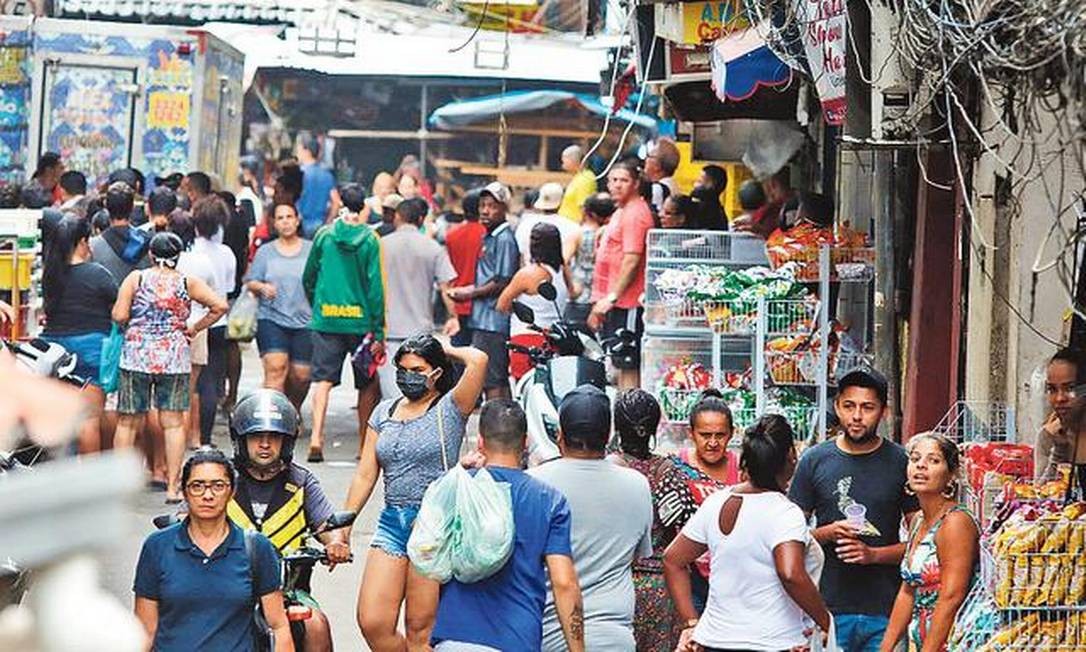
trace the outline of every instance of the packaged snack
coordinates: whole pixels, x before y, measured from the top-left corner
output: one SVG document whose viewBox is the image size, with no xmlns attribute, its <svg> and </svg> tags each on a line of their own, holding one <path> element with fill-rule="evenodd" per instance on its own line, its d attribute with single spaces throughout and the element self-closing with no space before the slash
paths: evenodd
<svg viewBox="0 0 1086 652">
<path fill-rule="evenodd" d="M 1086 542 L 1086 522 L 1080 519 L 1073 522 L 1070 529 L 1066 551 L 1071 556 L 1076 556 L 1083 552 L 1084 548 L 1084 542 Z"/>
<path fill-rule="evenodd" d="M 1074 559 L 1066 555 L 1062 555 L 1058 559 L 1059 568 L 1054 581 L 1050 585 L 1051 588 L 1047 603 L 1048 606 L 1059 606 L 1064 604 L 1067 598 L 1074 567 Z"/>
<path fill-rule="evenodd" d="M 1042 527 L 1047 533 L 1040 550 L 1041 554 L 1051 554 L 1063 552 L 1067 546 L 1069 533 L 1071 529 L 1072 522 L 1058 515 L 1053 515 L 1049 517 L 1042 518 Z"/>
<path fill-rule="evenodd" d="M 1052 601 L 1059 577 L 1063 567 L 1061 563 L 1061 556 L 1052 555 L 1048 556 L 1038 557 L 1041 561 L 1043 565 L 1041 574 L 1042 580 L 1032 602 L 1032 606 L 1042 606 L 1058 604 Z"/>
<path fill-rule="evenodd" d="M 1086 597 L 1086 560 L 1079 556 L 1074 559 L 1074 568 L 1071 577 L 1070 586 L 1066 600 L 1066 604 L 1073 605 L 1081 605 Z"/>
<path fill-rule="evenodd" d="M 1045 565 L 1046 558 L 1038 555 L 1030 555 L 1026 557 L 1029 570 L 1028 581 L 1025 585 L 1020 598 L 1015 604 L 1022 606 L 1034 606 L 1041 590 L 1045 576 L 1046 564 Z M 1023 586 L 1016 583 L 1015 589 Z"/>
</svg>

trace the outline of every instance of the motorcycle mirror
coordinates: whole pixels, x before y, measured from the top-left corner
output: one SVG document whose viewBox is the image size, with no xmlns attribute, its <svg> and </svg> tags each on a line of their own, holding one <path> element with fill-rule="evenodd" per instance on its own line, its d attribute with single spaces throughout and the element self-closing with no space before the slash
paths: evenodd
<svg viewBox="0 0 1086 652">
<path fill-rule="evenodd" d="M 518 301 L 513 301 L 513 311 L 519 320 L 527 324 L 534 324 L 534 311 L 528 306 Z"/>
<path fill-rule="evenodd" d="M 540 284 L 537 290 L 539 295 L 548 301 L 555 301 L 557 297 L 557 291 L 554 285 L 550 281 L 545 281 Z"/>
<path fill-rule="evenodd" d="M 153 519 L 153 523 L 156 528 L 157 529 L 161 530 L 180 522 L 180 517 L 175 513 L 170 514 L 166 514 L 155 516 Z"/>
<path fill-rule="evenodd" d="M 637 337 L 636 333 L 626 328 L 619 328 L 615 334 L 616 338 L 624 342 L 629 342 L 631 343 L 636 341 Z"/>
<path fill-rule="evenodd" d="M 325 532 L 342 528 L 347 527 L 353 524 L 357 517 L 357 512 L 351 511 L 340 511 L 332 514 L 324 523 L 319 530 Z"/>
</svg>

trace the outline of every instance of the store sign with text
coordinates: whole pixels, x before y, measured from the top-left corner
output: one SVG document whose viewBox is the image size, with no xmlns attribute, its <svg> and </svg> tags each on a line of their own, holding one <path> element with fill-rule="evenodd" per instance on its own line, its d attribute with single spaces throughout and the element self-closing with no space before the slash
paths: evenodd
<svg viewBox="0 0 1086 652">
<path fill-rule="evenodd" d="M 693 45 L 709 44 L 736 31 L 747 28 L 749 24 L 743 5 L 743 0 L 723 0 L 715 2 L 685 2 L 673 4 L 656 4 L 656 33 L 663 38 L 680 44 Z"/>
<path fill-rule="evenodd" d="M 826 122 L 831 125 L 843 125 L 846 113 L 846 75 L 848 43 L 848 22 L 846 0 L 795 0 L 797 20 L 802 30 L 802 38 L 809 65 L 822 106 Z"/>
</svg>

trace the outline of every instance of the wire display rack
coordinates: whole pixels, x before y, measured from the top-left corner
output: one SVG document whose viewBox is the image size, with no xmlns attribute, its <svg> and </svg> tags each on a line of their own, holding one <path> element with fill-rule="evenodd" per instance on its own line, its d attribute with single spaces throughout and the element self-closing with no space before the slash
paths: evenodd
<svg viewBox="0 0 1086 652">
<path fill-rule="evenodd" d="M 833 282 L 867 282 L 873 279 L 876 253 L 875 248 L 846 248 L 830 247 L 829 280 Z M 821 251 L 823 247 L 813 246 L 800 249 L 793 249 L 786 252 L 770 251 L 767 255 L 772 269 L 790 268 L 796 280 L 802 282 L 817 283 L 824 277 L 821 265 Z"/>
<path fill-rule="evenodd" d="M 709 328 L 716 334 L 725 335 L 754 335 L 758 325 L 760 304 L 757 300 L 732 300 L 728 301 L 706 301 L 700 305 Z M 784 333 L 813 331 L 820 305 L 816 299 L 808 300 L 795 300 L 773 299 L 764 301 L 764 306 L 767 334 L 771 336 Z"/>
<path fill-rule="evenodd" d="M 1015 442 L 1017 438 L 1014 407 L 1005 403 L 996 401 L 959 401 L 954 403 L 938 424 L 932 430 L 944 435 L 958 443 L 973 442 Z"/>
</svg>

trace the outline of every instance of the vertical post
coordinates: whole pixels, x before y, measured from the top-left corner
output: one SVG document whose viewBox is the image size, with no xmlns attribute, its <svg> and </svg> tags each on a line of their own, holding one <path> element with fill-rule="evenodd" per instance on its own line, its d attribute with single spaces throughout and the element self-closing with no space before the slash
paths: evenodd
<svg viewBox="0 0 1086 652">
<path fill-rule="evenodd" d="M 547 166 L 549 154 L 549 137 L 546 135 L 542 135 L 540 142 L 538 163 L 541 170 L 547 170 L 549 166 Z"/>
<path fill-rule="evenodd" d="M 895 282 L 896 278 L 894 226 L 897 212 L 896 205 L 900 200 L 897 195 L 905 192 L 905 187 L 899 188 L 896 182 L 903 171 L 896 170 L 895 153 L 888 151 L 875 151 L 872 182 L 874 199 L 873 206 L 873 228 L 875 249 L 874 306 L 874 353 L 875 367 L 884 374 L 888 382 L 889 417 L 887 421 L 892 439 L 899 440 L 900 411 L 896 331 L 897 307 Z"/>
<path fill-rule="evenodd" d="M 754 346 L 754 373 L 756 401 L 756 416 L 760 417 L 766 408 L 765 385 L 765 354 L 767 325 L 766 318 L 766 301 L 764 296 L 758 299 L 755 337 Z"/>
<path fill-rule="evenodd" d="M 713 370 L 713 384 L 715 388 L 720 388 L 722 385 L 722 335 L 714 329 L 712 334 L 711 347 L 711 354 Z"/>
<path fill-rule="evenodd" d="M 25 334 L 21 332 L 21 315 L 22 311 L 21 294 L 21 289 L 19 281 L 20 253 L 20 248 L 19 237 L 17 236 L 13 239 L 12 260 L 12 273 L 11 294 L 12 298 L 11 305 L 15 314 L 11 329 L 11 337 L 12 341 L 16 341 Z"/>
<path fill-rule="evenodd" d="M 829 245 L 821 245 L 819 256 L 819 298 L 820 304 L 819 317 L 820 347 L 819 351 L 818 370 L 817 402 L 819 411 L 817 435 L 820 440 L 826 433 L 826 420 L 828 405 L 829 365 L 829 356 L 828 352 L 829 342 L 830 280 L 830 250 Z"/>
<path fill-rule="evenodd" d="M 420 93 L 420 115 L 419 142 L 419 152 L 420 172 L 422 177 L 425 178 L 427 173 L 427 140 L 428 132 L 427 128 L 428 106 L 428 84 L 422 83 Z"/>
</svg>

